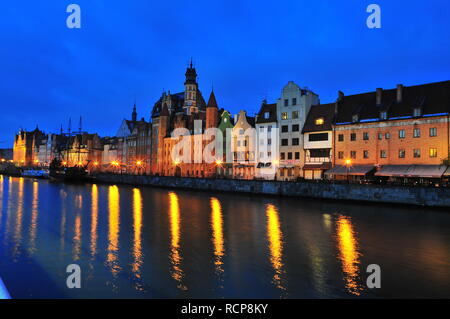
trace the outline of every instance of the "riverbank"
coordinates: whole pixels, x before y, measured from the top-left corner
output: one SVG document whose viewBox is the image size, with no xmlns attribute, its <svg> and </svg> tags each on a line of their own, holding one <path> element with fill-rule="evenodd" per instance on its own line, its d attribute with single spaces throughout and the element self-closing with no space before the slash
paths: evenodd
<svg viewBox="0 0 450 319">
<path fill-rule="evenodd" d="M 96 176 L 97 182 L 137 185 L 185 189 L 193 190 L 227 192 L 234 192 L 267 195 L 274 195 L 294 197 L 301 197 L 338 200 L 363 201 L 369 202 L 402 204 L 433 207 L 450 207 L 450 188 L 445 188 L 409 186 L 371 185 L 326 183 L 314 182 L 293 182 L 246 180 L 218 179 L 207 179 L 189 178 L 125 175 L 100 174 Z"/>
</svg>

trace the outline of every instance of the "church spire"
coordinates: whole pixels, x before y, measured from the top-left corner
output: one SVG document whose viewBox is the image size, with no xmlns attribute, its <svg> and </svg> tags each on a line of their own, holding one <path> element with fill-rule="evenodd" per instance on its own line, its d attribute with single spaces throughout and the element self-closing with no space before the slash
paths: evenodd
<svg viewBox="0 0 450 319">
<path fill-rule="evenodd" d="M 132 116 L 132 120 L 134 123 L 137 119 L 136 103 L 135 102 L 133 109 Z"/>
</svg>

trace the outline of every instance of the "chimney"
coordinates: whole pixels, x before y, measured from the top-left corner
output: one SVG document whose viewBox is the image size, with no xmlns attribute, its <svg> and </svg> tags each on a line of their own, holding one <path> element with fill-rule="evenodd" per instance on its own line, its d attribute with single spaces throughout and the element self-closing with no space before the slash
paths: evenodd
<svg viewBox="0 0 450 319">
<path fill-rule="evenodd" d="M 341 101 L 344 97 L 344 93 L 342 91 L 338 91 L 338 101 Z"/>
<path fill-rule="evenodd" d="M 402 101 L 403 90 L 403 86 L 402 84 L 398 84 L 397 87 L 397 103 L 401 103 Z"/>
<path fill-rule="evenodd" d="M 376 91 L 376 103 L 377 105 L 381 105 L 382 95 L 382 93 L 383 89 L 381 88 L 377 88 Z"/>
<path fill-rule="evenodd" d="M 235 114 L 234 117 L 234 125 L 238 124 L 237 123 L 238 118 L 238 114 Z"/>
</svg>

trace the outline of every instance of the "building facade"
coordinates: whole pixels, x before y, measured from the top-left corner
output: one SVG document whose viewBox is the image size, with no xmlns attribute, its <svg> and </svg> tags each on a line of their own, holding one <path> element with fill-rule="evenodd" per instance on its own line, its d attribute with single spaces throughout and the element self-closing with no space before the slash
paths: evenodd
<svg viewBox="0 0 450 319">
<path fill-rule="evenodd" d="M 269 104 L 264 99 L 256 119 L 256 132 L 257 136 L 256 141 L 256 149 L 255 156 L 256 154 L 255 167 L 255 178 L 259 179 L 270 180 L 274 180 L 278 168 L 279 140 L 277 116 L 277 103 Z"/>
<path fill-rule="evenodd" d="M 332 104 L 314 105 L 311 108 L 307 116 L 304 127 L 302 132 L 304 136 L 304 142 L 303 146 L 304 150 L 304 156 L 303 177 L 308 180 L 323 179 L 324 177 L 324 172 L 332 168 L 332 163 L 333 136 L 332 127 L 334 117 L 334 112 L 335 106 L 333 102 Z"/>
<path fill-rule="evenodd" d="M 279 130 L 279 167 L 277 173 L 277 179 L 286 181 L 290 180 L 294 180 L 303 176 L 302 169 L 304 162 L 303 137 L 302 130 L 308 113 L 312 105 L 319 104 L 319 97 L 309 89 L 300 87 L 292 81 L 289 81 L 287 85 L 282 89 L 281 97 L 277 100 L 277 119 Z"/>
<path fill-rule="evenodd" d="M 384 90 L 380 88 L 373 92 L 348 96 L 341 93 L 335 105 L 334 143 L 333 160 L 335 168 L 327 173 L 336 176 L 349 174 L 361 178 L 375 172 L 375 176 L 386 177 L 441 177 L 446 168 L 450 153 L 449 117 L 450 81 L 407 87 L 399 84 L 396 89 Z"/>
</svg>

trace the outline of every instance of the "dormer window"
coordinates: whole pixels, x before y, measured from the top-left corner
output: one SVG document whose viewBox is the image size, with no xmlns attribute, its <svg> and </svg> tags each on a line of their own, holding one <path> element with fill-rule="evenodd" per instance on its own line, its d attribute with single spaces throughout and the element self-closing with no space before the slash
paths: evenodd
<svg viewBox="0 0 450 319">
<path fill-rule="evenodd" d="M 264 115 L 264 119 L 269 119 L 270 113 L 269 112 L 265 112 Z"/>
<path fill-rule="evenodd" d="M 387 112 L 386 111 L 382 111 L 381 113 L 380 111 L 380 119 L 382 120 L 386 120 L 387 118 Z"/>
<path fill-rule="evenodd" d="M 420 117 L 421 115 L 421 109 L 419 108 L 414 108 L 413 111 L 413 116 L 416 117 Z"/>
<path fill-rule="evenodd" d="M 359 120 L 359 116 L 356 114 L 355 113 L 352 117 L 352 122 L 358 122 Z"/>
<path fill-rule="evenodd" d="M 323 125 L 324 123 L 324 118 L 318 118 L 315 120 L 315 124 L 318 125 Z"/>
</svg>

